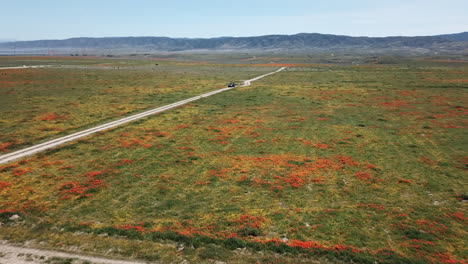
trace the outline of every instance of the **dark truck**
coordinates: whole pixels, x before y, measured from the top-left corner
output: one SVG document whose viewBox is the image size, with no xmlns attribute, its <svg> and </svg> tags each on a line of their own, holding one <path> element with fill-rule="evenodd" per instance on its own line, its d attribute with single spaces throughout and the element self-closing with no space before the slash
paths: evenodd
<svg viewBox="0 0 468 264">
<path fill-rule="evenodd" d="M 237 85 L 233 82 L 232 82 L 228 84 L 228 87 L 234 87 Z"/>
</svg>

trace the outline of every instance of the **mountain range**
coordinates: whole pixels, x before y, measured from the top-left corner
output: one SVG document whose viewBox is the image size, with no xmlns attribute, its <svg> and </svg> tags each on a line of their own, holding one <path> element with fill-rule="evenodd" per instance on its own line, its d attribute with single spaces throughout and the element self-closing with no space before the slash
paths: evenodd
<svg viewBox="0 0 468 264">
<path fill-rule="evenodd" d="M 114 37 L 92 38 L 83 37 L 60 40 L 45 40 L 23 41 L 0 43 L 0 54 L 7 54 L 34 53 L 39 54 L 53 51 L 58 54 L 62 54 L 79 52 L 94 53 L 165 52 L 208 51 L 219 52 L 264 51 L 292 52 L 335 51 L 382 52 L 409 52 L 413 53 L 444 52 L 466 54 L 468 50 L 468 31 L 464 33 L 428 36 L 405 37 L 401 36 L 389 37 L 358 37 L 312 33 L 303 33 L 292 35 L 270 35 L 250 37 L 189 38 L 149 37 Z"/>
</svg>

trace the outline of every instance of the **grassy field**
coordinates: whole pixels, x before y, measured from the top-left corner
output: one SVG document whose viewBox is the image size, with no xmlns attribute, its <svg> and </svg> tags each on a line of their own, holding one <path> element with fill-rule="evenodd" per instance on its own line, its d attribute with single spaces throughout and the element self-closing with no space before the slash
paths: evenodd
<svg viewBox="0 0 468 264">
<path fill-rule="evenodd" d="M 0 153 L 13 150 L 61 135 L 66 135 L 103 122 L 116 119 L 134 112 L 138 112 L 164 105 L 209 91 L 225 87 L 229 81 L 247 79 L 267 72 L 272 69 L 268 67 L 252 67 L 200 65 L 176 62 L 137 60 L 73 59 L 62 60 L 38 57 L 40 58 L 17 58 L 8 60 L 0 57 L 0 63 L 7 60 L 9 65 L 55 65 L 51 68 L 29 69 L 14 69 L 0 70 L 0 123 L 2 127 L 0 137 Z"/>
<path fill-rule="evenodd" d="M 467 263 L 467 163 L 466 110 L 468 81 L 468 63 L 427 60 L 407 60 L 400 64 L 338 65 L 292 65 L 285 71 L 261 80 L 251 86 L 232 90 L 153 117 L 0 167 L 0 216 L 3 222 L 0 238 L 18 242 L 33 240 L 45 247 L 68 248 L 147 260 L 209 262 L 214 259 L 235 263 L 252 262 L 288 263 L 337 263 L 354 261 L 360 263 Z M 31 103 L 22 104 L 29 112 L 8 110 L 2 105 L 2 137 L 26 138 L 43 132 L 31 127 L 48 125 L 59 126 L 66 131 L 110 118 L 118 111 L 129 112 L 161 103 L 171 102 L 201 91 L 184 86 L 195 80 L 214 88 L 224 79 L 245 79 L 277 68 L 264 66 L 203 64 L 196 66 L 189 62 L 170 62 L 165 70 L 154 78 L 155 69 L 106 71 L 93 69 L 70 70 L 66 69 L 25 70 L 25 76 L 70 83 L 60 96 L 70 97 L 70 102 L 96 97 L 94 102 L 61 111 L 64 101 L 51 96 L 50 108 L 45 103 L 32 115 L 40 118 L 23 125 L 17 118 L 36 110 Z M 55 92 L 33 84 L 17 91 L 45 101 Z M 155 78 L 164 85 L 160 97 L 152 97 Z M 60 117 L 50 124 L 37 113 L 52 113 Z M 7 89 L 2 89 L 2 100 L 11 105 L 13 99 L 4 98 Z M 284 61 L 278 60 L 268 66 L 284 66 Z M 20 221 L 8 220 L 14 214 L 21 215 Z M 103 108 L 95 108 L 97 102 L 103 102 Z M 182 79 L 177 78 L 179 72 L 185 72 Z M 161 82 L 162 73 L 169 77 Z M 103 85 L 92 85 L 102 79 Z M 50 77 L 37 77 L 37 72 Z M 88 121 L 84 116 L 95 115 Z"/>
</svg>

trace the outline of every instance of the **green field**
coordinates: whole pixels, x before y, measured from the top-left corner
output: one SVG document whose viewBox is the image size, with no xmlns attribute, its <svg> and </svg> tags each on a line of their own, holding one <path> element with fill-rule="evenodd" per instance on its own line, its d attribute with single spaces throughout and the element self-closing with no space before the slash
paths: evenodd
<svg viewBox="0 0 468 264">
<path fill-rule="evenodd" d="M 138 60 L 80 59 L 54 60 L 50 58 L 32 58 L 27 57 L 7 60 L 0 57 L 0 65 L 50 65 L 54 67 L 35 69 L 9 69 L 0 71 L 0 122 L 2 129 L 0 136 L 0 153 L 17 149 L 55 137 L 68 134 L 133 113 L 165 105 L 206 92 L 225 87 L 229 81 L 248 78 L 268 72 L 272 68 L 266 67 L 252 67 L 203 65 L 195 63 L 191 64 L 177 62 Z"/>
<path fill-rule="evenodd" d="M 0 167 L 0 238 L 14 242 L 32 241 L 46 248 L 77 249 L 87 252 L 147 260 L 205 262 L 219 260 L 231 263 L 314 263 L 466 263 L 468 259 L 467 172 L 467 113 L 468 63 L 417 59 L 392 59 L 390 64 L 311 64 L 319 61 L 293 58 L 259 59 L 258 65 L 237 57 L 232 65 L 216 61 L 203 63 L 178 60 L 157 62 L 144 60 L 102 60 L 90 65 L 85 58 L 82 68 L 54 68 L 0 71 L 0 102 L 1 120 L 0 143 L 6 151 L 142 110 L 169 103 L 224 86 L 226 82 L 251 78 L 287 65 L 287 70 L 261 80 L 248 87 L 239 88 L 109 131 Z M 8 220 L 14 213 L 22 216 L 20 221 Z"/>
</svg>

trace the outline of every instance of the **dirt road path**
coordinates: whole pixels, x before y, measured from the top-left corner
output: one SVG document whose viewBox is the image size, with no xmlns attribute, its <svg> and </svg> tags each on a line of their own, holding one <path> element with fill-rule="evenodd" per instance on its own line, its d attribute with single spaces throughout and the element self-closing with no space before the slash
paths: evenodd
<svg viewBox="0 0 468 264">
<path fill-rule="evenodd" d="M 37 249 L 15 246 L 6 244 L 6 242 L 0 242 L 0 264 L 32 264 L 55 263 L 71 263 L 76 264 L 80 263 L 107 264 L 134 264 L 147 263 L 145 262 L 131 261 L 125 260 L 111 259 L 70 253 L 57 251 Z M 62 259 L 62 262 L 58 261 Z"/>
<path fill-rule="evenodd" d="M 35 68 L 39 68 L 50 67 L 47 65 L 43 65 L 29 66 L 23 65 L 25 66 L 21 66 L 5 67 L 0 67 L 0 70 L 4 70 L 17 69 L 22 69 Z"/>
</svg>

